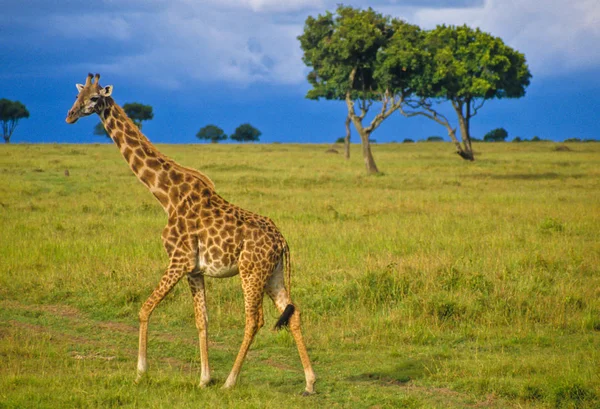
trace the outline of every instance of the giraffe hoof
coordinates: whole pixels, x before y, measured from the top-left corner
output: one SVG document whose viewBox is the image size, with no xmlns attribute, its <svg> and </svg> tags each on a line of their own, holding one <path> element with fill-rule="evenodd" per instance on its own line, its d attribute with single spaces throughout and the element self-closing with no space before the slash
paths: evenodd
<svg viewBox="0 0 600 409">
<path fill-rule="evenodd" d="M 200 381 L 199 386 L 202 389 L 206 388 L 212 384 L 213 383 L 212 380 L 209 380 L 205 381 Z"/>
<path fill-rule="evenodd" d="M 144 374 L 142 374 L 138 373 L 134 381 L 134 384 L 138 385 L 143 381 L 145 377 Z"/>
<path fill-rule="evenodd" d="M 303 391 L 302 394 L 302 396 L 306 397 L 314 395 L 316 393 L 313 391 Z"/>
</svg>

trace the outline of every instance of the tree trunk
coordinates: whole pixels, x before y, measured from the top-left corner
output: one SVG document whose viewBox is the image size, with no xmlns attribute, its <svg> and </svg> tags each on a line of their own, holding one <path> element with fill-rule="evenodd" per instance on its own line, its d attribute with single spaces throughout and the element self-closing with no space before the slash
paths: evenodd
<svg viewBox="0 0 600 409">
<path fill-rule="evenodd" d="M 9 133 L 9 125 L 8 121 L 3 121 L 2 124 L 2 131 L 4 140 L 7 145 L 10 141 L 11 134 L 12 132 Z"/>
<path fill-rule="evenodd" d="M 348 115 L 345 122 L 346 131 L 346 135 L 344 139 L 345 157 L 348 160 L 350 157 L 350 141 L 351 131 L 350 127 L 351 119 L 349 115 Z"/>
<path fill-rule="evenodd" d="M 371 131 L 367 131 L 362 125 L 363 116 L 358 116 L 354 114 L 354 104 L 348 93 L 346 100 L 347 105 L 348 109 L 348 118 L 350 118 L 361 139 L 363 158 L 365 163 L 366 169 L 368 174 L 375 174 L 380 173 L 375 163 L 370 147 L 370 137 Z"/>
<path fill-rule="evenodd" d="M 367 173 L 371 174 L 375 174 L 380 173 L 376 165 L 371 151 L 370 144 L 370 133 L 366 132 L 363 129 L 361 133 L 359 130 L 360 139 L 361 137 L 363 157 L 366 167 Z"/>
<path fill-rule="evenodd" d="M 458 153 L 463 159 L 473 161 L 474 159 L 469 131 L 470 105 L 470 101 L 467 101 L 466 105 L 467 109 L 466 117 L 463 111 L 463 103 L 457 103 L 453 102 L 452 104 L 457 114 L 461 135 L 462 142 L 462 146 L 459 145 Z"/>
<path fill-rule="evenodd" d="M 462 149 L 458 153 L 463 159 L 473 161 L 474 157 L 472 149 L 470 137 L 468 123 L 462 115 L 459 115 L 459 123 L 462 141 Z"/>
</svg>

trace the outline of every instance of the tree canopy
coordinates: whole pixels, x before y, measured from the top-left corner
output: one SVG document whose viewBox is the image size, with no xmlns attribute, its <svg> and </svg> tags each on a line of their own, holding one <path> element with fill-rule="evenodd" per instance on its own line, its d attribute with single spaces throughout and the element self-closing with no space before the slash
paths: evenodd
<svg viewBox="0 0 600 409">
<path fill-rule="evenodd" d="M 259 130 L 248 123 L 244 123 L 236 128 L 235 132 L 230 136 L 231 139 L 238 142 L 259 141 L 259 138 L 262 133 Z"/>
<path fill-rule="evenodd" d="M 95 126 L 93 132 L 94 135 L 103 136 L 107 136 L 105 137 L 110 138 L 109 134 L 106 131 L 102 122 L 98 122 Z"/>
<path fill-rule="evenodd" d="M 508 132 L 503 128 L 497 128 L 490 131 L 484 136 L 483 141 L 488 142 L 501 142 L 505 141 L 508 136 Z"/>
<path fill-rule="evenodd" d="M 451 26 L 441 25 L 426 33 L 422 44 L 427 60 L 421 79 L 416 82 L 415 94 L 419 99 L 407 102 L 412 111 L 401 110 L 406 116 L 423 115 L 445 126 L 461 157 L 470 160 L 474 159 L 471 145 L 470 122 L 487 100 L 498 98 L 516 98 L 524 96 L 531 77 L 524 55 L 504 44 L 502 40 L 478 29 L 474 29 L 467 26 Z M 457 117 L 463 145 L 456 139 L 456 132 L 449 119 L 440 113 L 435 105 L 449 100 Z"/>
<path fill-rule="evenodd" d="M 3 136 L 5 143 L 9 143 L 13 133 L 20 119 L 27 118 L 30 116 L 29 112 L 23 104 L 19 101 L 12 101 L 4 98 L 0 100 L 0 122 L 2 125 Z"/>
<path fill-rule="evenodd" d="M 524 56 L 503 43 L 501 39 L 467 26 L 440 26 L 427 31 L 398 19 L 383 15 L 370 8 L 363 10 L 340 5 L 334 14 L 330 12 L 306 19 L 303 34 L 298 37 L 303 53 L 303 61 L 311 70 L 306 78 L 312 87 L 305 97 L 312 99 L 342 100 L 346 102 L 349 117 L 361 138 L 367 172 L 378 173 L 369 145 L 370 134 L 387 118 L 398 110 L 407 117 L 423 115 L 445 126 L 461 157 L 472 160 L 470 121 L 487 100 L 495 98 L 515 98 L 523 96 L 531 78 Z M 456 114 L 463 144 L 456 137 L 456 127 L 438 110 L 437 105 L 449 101 Z M 362 124 L 374 103 L 380 107 L 368 124 Z"/>
<path fill-rule="evenodd" d="M 123 109 L 127 115 L 141 131 L 142 128 L 142 121 L 145 121 L 153 119 L 153 110 L 152 106 L 134 102 L 135 103 L 126 103 L 123 105 Z M 93 132 L 94 135 L 110 137 L 106 131 L 101 121 L 95 125 Z"/>
<path fill-rule="evenodd" d="M 153 110 L 152 106 L 133 102 L 135 103 L 124 103 L 123 108 L 129 118 L 137 125 L 140 130 L 142 129 L 142 121 L 145 121 L 153 119 Z"/>
<path fill-rule="evenodd" d="M 202 140 L 208 140 L 212 143 L 218 143 L 219 141 L 227 139 L 227 136 L 223 130 L 219 127 L 215 125 L 209 124 L 199 130 L 199 131 L 196 135 L 196 137 Z"/>
<path fill-rule="evenodd" d="M 401 20 L 384 16 L 370 8 L 362 10 L 340 5 L 334 14 L 328 12 L 315 18 L 310 16 L 306 19 L 303 34 L 298 37 L 304 53 L 303 60 L 311 70 L 307 78 L 312 88 L 307 93 L 306 98 L 313 99 L 341 100 L 346 102 L 349 117 L 361 139 L 366 170 L 370 173 L 378 172 L 370 147 L 370 135 L 380 124 L 394 112 L 399 109 L 403 94 L 410 91 L 413 71 L 419 70 L 419 49 L 411 43 L 413 37 L 419 37 L 420 29 Z M 380 109 L 367 126 L 363 125 L 363 121 L 374 103 L 378 103 Z"/>
</svg>

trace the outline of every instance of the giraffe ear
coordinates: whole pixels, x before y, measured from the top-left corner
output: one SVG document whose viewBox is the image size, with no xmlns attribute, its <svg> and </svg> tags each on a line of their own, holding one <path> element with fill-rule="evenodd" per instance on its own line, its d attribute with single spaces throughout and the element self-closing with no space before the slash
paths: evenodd
<svg viewBox="0 0 600 409">
<path fill-rule="evenodd" d="M 77 87 L 78 92 L 81 92 L 84 87 L 84 85 L 82 84 L 76 84 L 76 89 Z"/>
<path fill-rule="evenodd" d="M 111 95 L 112 93 L 113 87 L 111 84 L 100 89 L 99 94 L 104 97 L 107 97 Z"/>
</svg>

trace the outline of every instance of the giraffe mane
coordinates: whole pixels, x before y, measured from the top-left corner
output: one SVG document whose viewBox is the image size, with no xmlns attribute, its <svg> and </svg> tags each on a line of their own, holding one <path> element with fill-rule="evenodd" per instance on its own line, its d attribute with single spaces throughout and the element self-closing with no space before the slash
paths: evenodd
<svg viewBox="0 0 600 409">
<path fill-rule="evenodd" d="M 214 190 L 215 188 L 214 182 L 206 175 L 195 169 L 186 167 L 178 164 L 176 165 L 181 168 L 183 170 L 197 177 L 206 184 L 210 188 Z"/>
</svg>

